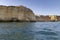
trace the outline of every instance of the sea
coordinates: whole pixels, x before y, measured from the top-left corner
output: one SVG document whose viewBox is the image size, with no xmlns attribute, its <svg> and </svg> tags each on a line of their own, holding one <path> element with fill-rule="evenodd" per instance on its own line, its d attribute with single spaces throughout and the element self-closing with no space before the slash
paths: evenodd
<svg viewBox="0 0 60 40">
<path fill-rule="evenodd" d="M 0 22 L 0 40 L 60 40 L 60 22 Z"/>
</svg>

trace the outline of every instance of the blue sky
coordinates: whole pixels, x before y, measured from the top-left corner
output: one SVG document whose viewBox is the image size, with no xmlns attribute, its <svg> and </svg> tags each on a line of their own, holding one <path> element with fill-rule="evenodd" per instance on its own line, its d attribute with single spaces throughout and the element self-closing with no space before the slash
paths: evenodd
<svg viewBox="0 0 60 40">
<path fill-rule="evenodd" d="M 22 5 L 27 7 L 33 10 L 33 12 L 37 15 L 60 15 L 60 0 L 0 0 L 0 5 L 11 5 L 18 6 Z"/>
</svg>

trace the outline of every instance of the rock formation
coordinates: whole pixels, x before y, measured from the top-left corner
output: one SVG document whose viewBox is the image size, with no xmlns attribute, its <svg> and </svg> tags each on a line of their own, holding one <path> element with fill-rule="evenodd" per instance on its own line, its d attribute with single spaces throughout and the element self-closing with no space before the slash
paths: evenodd
<svg viewBox="0 0 60 40">
<path fill-rule="evenodd" d="M 34 14 L 32 10 L 23 6 L 0 6 L 0 21 L 36 21 L 35 15 Z"/>
<path fill-rule="evenodd" d="M 47 22 L 51 21 L 49 16 L 45 16 L 41 15 L 40 16 L 36 16 L 37 21 L 42 22 Z"/>
</svg>

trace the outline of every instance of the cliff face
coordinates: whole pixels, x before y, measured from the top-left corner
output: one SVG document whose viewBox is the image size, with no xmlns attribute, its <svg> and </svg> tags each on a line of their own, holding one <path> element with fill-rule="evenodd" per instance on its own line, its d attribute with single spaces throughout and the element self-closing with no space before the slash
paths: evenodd
<svg viewBox="0 0 60 40">
<path fill-rule="evenodd" d="M 19 14 L 18 19 L 18 20 L 27 21 L 36 21 L 34 13 L 33 13 L 31 9 L 30 11 L 30 9 L 23 6 L 18 7 L 19 9 L 18 16 Z"/>
<path fill-rule="evenodd" d="M 37 21 L 43 22 L 47 22 L 51 21 L 49 16 L 36 16 Z"/>
<path fill-rule="evenodd" d="M 35 15 L 34 14 L 31 9 L 27 8 L 23 6 L 0 6 L 0 20 L 3 21 L 18 21 L 16 20 L 21 21 L 36 21 Z"/>
</svg>

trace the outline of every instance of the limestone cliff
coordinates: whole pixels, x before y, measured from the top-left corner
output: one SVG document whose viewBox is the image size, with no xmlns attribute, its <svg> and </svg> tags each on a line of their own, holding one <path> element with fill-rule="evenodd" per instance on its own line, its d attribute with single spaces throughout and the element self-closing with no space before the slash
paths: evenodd
<svg viewBox="0 0 60 40">
<path fill-rule="evenodd" d="M 51 21 L 49 16 L 45 16 L 41 15 L 40 16 L 36 16 L 37 21 L 42 22 L 47 22 Z"/>
<path fill-rule="evenodd" d="M 31 9 L 27 8 L 23 6 L 0 6 L 0 20 L 3 21 L 36 21 L 35 15 L 34 14 Z"/>
</svg>

